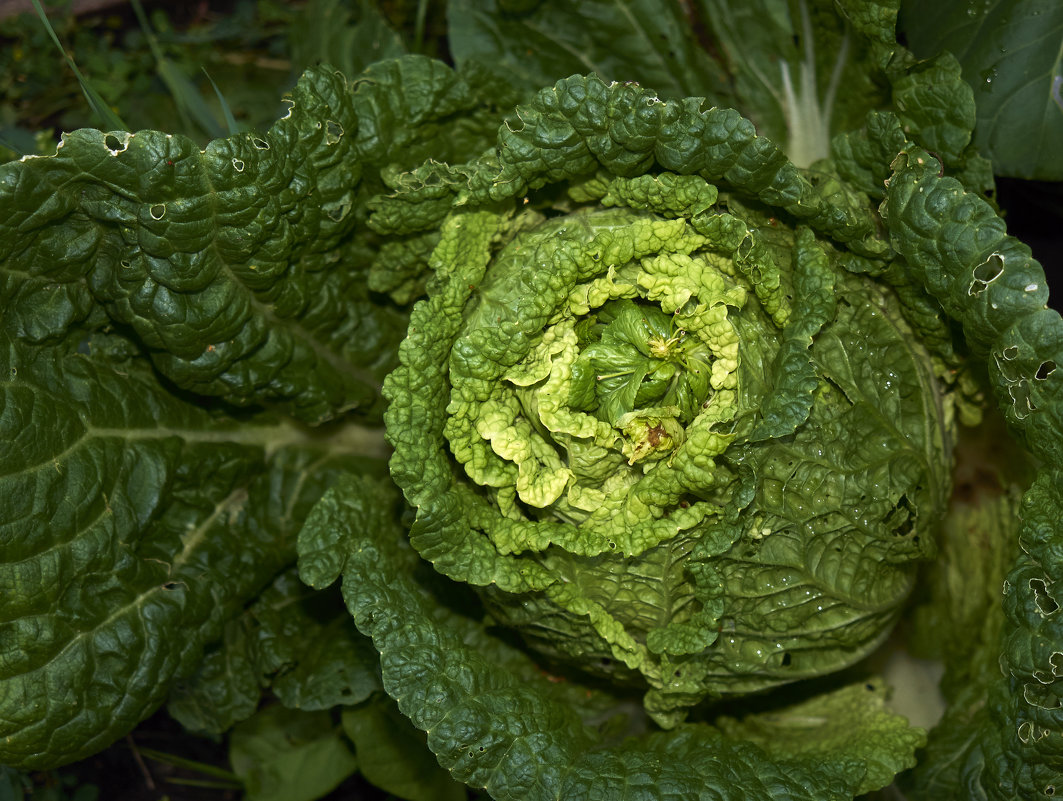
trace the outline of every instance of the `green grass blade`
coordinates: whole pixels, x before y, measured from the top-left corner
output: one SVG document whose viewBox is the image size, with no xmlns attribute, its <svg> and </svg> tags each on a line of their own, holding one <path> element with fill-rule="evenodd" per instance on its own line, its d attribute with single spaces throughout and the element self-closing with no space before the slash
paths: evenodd
<svg viewBox="0 0 1063 801">
<path fill-rule="evenodd" d="M 127 131 L 128 127 L 114 110 L 103 99 L 81 72 L 74 61 L 64 48 L 49 20 L 39 0 L 31 0 L 33 6 L 44 25 L 50 37 L 75 75 L 82 91 L 90 107 L 104 128 L 111 131 Z"/>
<path fill-rule="evenodd" d="M 234 773 L 217 766 L 149 748 L 137 746 L 137 751 L 142 755 L 152 760 L 175 767 L 199 773 L 221 781 L 241 785 L 239 777 Z"/>
<path fill-rule="evenodd" d="M 17 147 L 4 136 L 0 135 L 0 148 L 8 150 L 14 153 L 16 158 L 22 157 L 27 154 L 22 149 Z"/>
<path fill-rule="evenodd" d="M 203 71 L 215 92 L 230 135 L 240 132 L 240 128 L 226 99 L 217 85 L 204 67 Z"/>
<path fill-rule="evenodd" d="M 165 781 L 169 784 L 207 789 L 222 790 L 240 790 L 244 788 L 243 784 L 237 781 L 227 781 L 203 779 L 201 780 L 188 778 L 168 777 Z"/>
<path fill-rule="evenodd" d="M 183 120 L 188 121 L 197 126 L 211 138 L 217 138 L 225 135 L 225 130 L 216 118 L 202 94 L 194 84 L 162 50 L 144 10 L 140 0 L 131 0 L 131 4 L 140 24 L 157 65 L 157 72 L 172 97 Z"/>
<path fill-rule="evenodd" d="M 218 121 L 202 94 L 189 78 L 179 68 L 174 62 L 164 56 L 157 64 L 158 73 L 172 96 L 180 111 L 211 138 L 218 138 L 225 135 L 225 129 Z"/>
<path fill-rule="evenodd" d="M 428 0 L 419 0 L 416 11 L 414 37 L 414 52 L 419 53 L 423 52 L 428 4 Z"/>
</svg>

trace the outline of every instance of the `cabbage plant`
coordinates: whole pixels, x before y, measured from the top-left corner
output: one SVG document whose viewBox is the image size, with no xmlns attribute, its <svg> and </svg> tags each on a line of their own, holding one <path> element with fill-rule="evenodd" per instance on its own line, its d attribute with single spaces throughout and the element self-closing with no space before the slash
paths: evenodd
<svg viewBox="0 0 1063 801">
<path fill-rule="evenodd" d="M 318 797 L 355 770 L 401 798 L 465 798 L 467 787 L 496 799 L 849 799 L 887 787 L 909 799 L 1029 799 L 1063 792 L 1062 645 L 1058 597 L 1063 321 L 1048 307 L 1045 273 L 992 206 L 990 165 L 972 148 L 973 96 L 948 53 L 920 62 L 895 42 L 896 2 L 700 4 L 696 11 L 721 50 L 701 50 L 681 9 L 648 2 L 451 4 L 452 68 L 418 55 L 382 62 L 351 79 L 324 67 L 307 71 L 291 95 L 289 113 L 268 131 L 197 144 L 160 132 L 74 131 L 54 154 L 0 167 L 2 388 L 0 469 L 5 605 L 0 612 L 0 760 L 26 770 L 87 758 L 163 704 L 190 730 L 230 734 L 231 756 L 251 799 L 282 783 L 292 798 Z M 905 648 L 942 661 L 944 716 L 929 732 L 900 713 L 882 655 Z M 526 48 L 546 29 L 557 50 Z M 338 578 L 345 610 L 328 608 Z"/>
<path fill-rule="evenodd" d="M 406 606 L 397 615 L 394 581 L 374 566 L 387 553 L 359 545 L 347 568 L 347 603 L 384 656 L 385 683 L 456 775 L 500 798 L 585 797 L 611 772 L 694 793 L 731 768 L 761 778 L 756 792 L 767 797 L 845 797 L 879 787 L 912 762 L 923 737 L 883 707 L 883 687 L 866 679 L 761 712 L 715 718 L 712 704 L 839 671 L 879 646 L 904 608 L 922 561 L 931 559 L 946 506 L 956 419 L 969 415 L 968 358 L 955 349 L 947 321 L 915 281 L 937 288 L 946 307 L 977 330 L 988 312 L 1013 303 L 1052 326 L 1056 316 L 1044 310 L 1044 283 L 1024 246 L 1006 238 L 989 205 L 939 173 L 940 161 L 902 136 L 898 121 L 879 118 L 868 144 L 901 141 L 877 221 L 825 162 L 801 172 L 734 111 L 704 108 L 700 99 L 665 101 L 641 87 L 575 76 L 543 91 L 501 130 L 497 148 L 469 165 L 432 166 L 377 202 L 377 224 L 438 227 L 427 299 L 415 307 L 397 368 L 385 382 L 392 475 L 417 513 L 408 540 L 440 573 L 477 588 L 493 624 L 514 629 L 547 664 L 642 694 L 643 709 L 660 731 L 614 752 L 570 709 L 519 719 L 526 691 L 465 650 L 470 666 L 450 676 L 452 643 L 431 647 L 439 626 Z M 1017 344 L 999 351 L 1010 378 L 1000 387 L 1015 421 L 1033 422 L 1055 361 L 1033 349 L 1021 369 Z M 1019 751 L 994 755 L 982 737 L 973 748 L 985 771 L 1023 772 L 1052 788 L 1056 769 Z M 494 778 L 527 771 L 544 789 L 495 787 Z M 986 226 L 978 238 L 957 241 L 941 230 L 975 220 Z M 1011 290 L 996 289 L 1007 264 L 1016 269 Z M 502 720 L 518 728 L 503 739 L 494 731 Z M 302 535 L 308 546 L 321 524 L 309 524 Z M 990 772 L 979 779 L 994 787 L 1005 778 Z"/>
<path fill-rule="evenodd" d="M 947 497 L 954 408 L 951 387 L 935 375 L 935 360 L 907 321 L 898 296 L 861 274 L 846 273 L 837 244 L 816 236 L 814 211 L 794 227 L 740 201 L 733 183 L 722 198 L 702 174 L 641 171 L 635 178 L 598 174 L 547 206 L 529 200 L 482 212 L 470 196 L 441 225 L 436 284 L 412 316 L 401 367 L 385 383 L 392 474 L 418 512 L 410 540 L 444 575 L 481 587 L 493 618 L 520 631 L 542 651 L 619 682 L 649 687 L 645 706 L 659 723 L 672 726 L 697 701 L 749 693 L 838 670 L 868 654 L 890 630 L 911 588 L 919 561 L 929 558 Z M 622 127 L 644 108 L 665 118 L 673 109 L 644 90 L 578 78 L 544 92 L 541 103 L 611 109 Z M 703 171 L 720 178 L 756 139 L 734 112 L 705 113 L 690 106 L 681 137 L 699 141 L 723 133 L 720 160 Z M 788 162 L 763 179 L 762 195 L 801 197 L 812 212 L 817 197 Z M 648 155 L 676 147 L 665 132 L 644 138 Z M 516 136 L 539 139 L 529 124 Z"/>
</svg>

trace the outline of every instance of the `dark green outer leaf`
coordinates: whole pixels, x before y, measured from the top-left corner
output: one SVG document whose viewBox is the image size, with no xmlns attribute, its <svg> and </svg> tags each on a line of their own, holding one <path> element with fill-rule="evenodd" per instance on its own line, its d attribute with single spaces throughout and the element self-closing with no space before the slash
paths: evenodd
<svg viewBox="0 0 1063 801">
<path fill-rule="evenodd" d="M 893 105 L 904 128 L 923 147 L 932 152 L 949 167 L 961 162 L 963 155 L 971 140 L 971 132 L 975 125 L 975 105 L 970 88 L 962 79 L 960 66 L 950 53 L 944 53 L 926 61 L 914 63 L 903 63 L 911 60 L 910 55 L 902 51 L 897 56 L 898 64 L 889 71 L 893 94 Z"/>
<path fill-rule="evenodd" d="M 750 740 L 775 757 L 801 758 L 829 763 L 840 758 L 864 762 L 867 772 L 866 783 L 856 789 L 857 793 L 869 792 L 891 784 L 899 765 L 915 765 L 914 751 L 925 743 L 926 735 L 921 729 L 909 727 L 907 720 L 889 708 L 885 700 L 889 689 L 882 680 L 876 679 L 839 687 L 788 707 L 777 708 L 761 714 L 751 713 L 741 720 L 721 719 L 718 725 L 732 737 Z"/>
<path fill-rule="evenodd" d="M 0 760 L 9 764 L 42 769 L 88 756 L 123 734 L 162 703 L 172 681 L 197 665 L 203 646 L 219 634 L 222 622 L 292 557 L 296 527 L 340 469 L 364 469 L 367 454 L 383 455 L 379 434 L 336 431 L 327 451 L 293 423 L 236 425 L 166 392 L 143 362 L 108 363 L 105 353 L 61 355 L 56 348 L 32 348 L 0 340 L 0 522 L 0 589 L 5 600 L 0 617 Z"/>
<path fill-rule="evenodd" d="M 840 135 L 832 141 L 832 159 L 840 174 L 853 185 L 872 198 L 881 199 L 885 194 L 886 179 L 890 176 L 889 165 L 895 155 L 907 144 L 907 138 L 895 114 L 870 111 L 861 130 Z"/>
<path fill-rule="evenodd" d="M 306 74 L 293 92 L 291 112 L 262 136 L 246 134 L 213 141 L 202 151 L 189 139 L 152 131 L 107 133 L 85 129 L 66 135 L 55 156 L 10 163 L 0 168 L 0 295 L 20 307 L 17 336 L 32 336 L 43 324 L 53 338 L 59 332 L 34 316 L 49 313 L 29 292 L 40 284 L 61 285 L 80 298 L 88 295 L 105 306 L 110 317 L 132 329 L 150 350 L 156 366 L 175 383 L 198 394 L 220 396 L 235 404 L 273 404 L 310 422 L 321 422 L 348 408 L 368 409 L 376 400 L 374 371 L 385 343 L 398 337 L 399 317 L 373 311 L 351 268 L 339 263 L 335 248 L 354 226 L 355 189 L 363 171 L 354 142 L 357 127 L 348 87 L 342 77 L 320 68 Z"/>
<path fill-rule="evenodd" d="M 1045 465 L 1023 499 L 1020 554 L 1005 583 L 1004 609 L 1009 621 L 1004 630 L 1001 668 L 1005 675 L 988 697 L 990 724 L 962 771 L 973 797 L 1008 800 L 1055 794 L 1063 784 L 1063 613 L 1057 589 L 1063 579 L 1063 550 L 1059 522 L 1063 517 L 1063 370 L 1063 318 L 1048 307 L 1044 273 L 1025 245 L 1006 235 L 1004 224 L 981 197 L 965 193 L 956 179 L 938 177 L 937 163 L 926 152 L 914 147 L 897 157 L 883 210 L 894 247 L 908 259 L 909 267 L 960 324 L 974 352 L 988 362 L 989 375 L 1007 421 Z"/>
<path fill-rule="evenodd" d="M 232 405 L 271 406 L 317 424 L 351 408 L 372 412 L 379 378 L 394 359 L 403 316 L 369 301 L 361 205 L 379 170 L 393 159 L 420 160 L 419 150 L 445 133 L 449 150 L 466 158 L 485 144 L 479 96 L 441 63 L 414 57 L 381 65 L 353 86 L 326 68 L 311 70 L 294 90 L 290 113 L 263 136 L 243 135 L 213 142 L 202 151 L 188 140 L 150 131 L 133 134 L 82 130 L 69 135 L 55 155 L 0 166 L 0 581 L 0 761 L 40 769 L 89 755 L 122 735 L 161 703 L 175 678 L 189 674 L 225 621 L 292 559 L 295 528 L 339 471 L 380 468 L 383 433 L 338 421 L 316 434 L 293 420 L 252 412 L 233 413 Z M 241 715 L 250 710 L 255 679 L 233 663 L 218 672 L 241 675 L 221 695 Z M 292 670 L 276 687 L 292 704 L 315 704 Z"/>
<path fill-rule="evenodd" d="M 468 797 L 464 786 L 454 781 L 446 770 L 441 767 L 426 746 L 424 733 L 418 730 L 399 711 L 392 698 L 381 694 L 370 702 L 359 707 L 343 710 L 342 725 L 347 736 L 354 742 L 362 774 L 377 787 L 408 801 L 465 801 Z M 350 617 L 346 617 L 347 626 L 351 625 Z"/>
<path fill-rule="evenodd" d="M 441 124 L 460 126 L 475 99 L 452 71 L 424 58 L 384 65 L 354 89 L 327 69 L 312 70 L 294 90 L 291 112 L 263 136 L 243 135 L 213 142 L 202 152 L 188 140 L 156 132 L 75 131 L 54 155 L 0 166 L 0 355 L 0 555 L 0 585 L 6 600 L 0 617 L 0 761 L 41 768 L 84 757 L 113 741 L 162 703 L 174 678 L 189 673 L 225 620 L 292 558 L 294 528 L 341 469 L 364 469 L 366 458 L 383 456 L 383 436 L 347 424 L 331 426 L 321 440 L 293 421 L 207 411 L 202 395 L 217 395 L 230 403 L 275 406 L 317 423 L 355 406 L 366 412 L 376 403 L 378 376 L 393 360 L 402 317 L 371 304 L 363 281 L 366 265 L 339 259 L 355 232 L 363 161 L 372 159 L 372 174 L 393 157 L 386 131 L 400 129 L 399 149 L 438 135 Z M 483 145 L 473 126 L 449 142 Z M 143 357 L 147 351 L 170 382 L 162 383 Z M 307 701 L 299 687 L 286 683 L 295 704 Z M 419 91 L 400 91 L 406 79 Z"/>
<path fill-rule="evenodd" d="M 841 15 L 856 29 L 870 40 L 891 47 L 895 46 L 896 42 L 895 30 L 899 3 L 898 0 L 835 0 L 835 5 Z"/>
<path fill-rule="evenodd" d="M 1002 665 L 1008 683 L 1000 682 L 990 700 L 994 736 L 986 736 L 987 767 L 983 782 L 991 799 L 999 786 L 1001 798 L 1021 797 L 1032 790 L 1049 797 L 1063 788 L 1063 606 L 1059 588 L 1063 579 L 1063 540 L 1058 523 L 1063 517 L 1063 471 L 1043 469 L 1023 498 L 1022 519 L 1019 541 L 1022 552 L 1005 581 L 1004 610 L 1010 625 L 1005 631 Z"/>
<path fill-rule="evenodd" d="M 479 153 L 492 140 L 501 115 L 494 110 L 494 103 L 503 102 L 508 106 L 513 101 L 507 93 L 500 98 L 493 93 L 505 91 L 488 76 L 477 72 L 457 73 L 442 62 L 420 56 L 408 56 L 374 64 L 352 79 L 352 102 L 357 122 L 357 150 L 367 170 L 373 170 L 372 177 L 391 163 L 405 169 L 429 159 L 461 162 Z"/>
<path fill-rule="evenodd" d="M 206 650 L 194 674 L 175 683 L 167 703 L 167 713 L 187 730 L 193 732 L 221 733 L 243 720 L 250 718 L 258 707 L 262 691 L 260 673 L 254 661 L 252 641 L 243 625 L 242 616 L 226 623 L 223 629 L 221 641 Z"/>
<path fill-rule="evenodd" d="M 998 175 L 1047 180 L 1063 180 L 1063 161 L 1059 157 L 1063 136 L 1063 5 L 1054 0 L 987 0 L 975 3 L 958 0 L 930 3 L 904 2 L 900 24 L 913 50 L 923 58 L 947 50 L 956 56 L 963 70 L 963 77 L 973 87 L 977 113 L 974 141 L 981 152 L 990 158 Z"/>
<path fill-rule="evenodd" d="M 246 788 L 246 801 L 313 801 L 326 795 L 357 769 L 358 761 L 346 740 L 325 711 L 309 713 L 276 705 L 266 708 L 236 728 L 230 741 L 230 762 Z"/>
<path fill-rule="evenodd" d="M 288 708 L 312 711 L 359 703 L 379 688 L 379 659 L 369 640 L 355 630 L 337 592 L 315 592 L 300 582 L 294 568 L 282 572 L 241 615 L 226 623 L 222 641 L 208 650 L 194 676 L 176 685 L 167 705 L 168 712 L 189 730 L 219 734 L 253 714 L 267 688 Z"/>
<path fill-rule="evenodd" d="M 445 65 L 425 58 L 409 57 L 376 65 L 352 83 L 324 66 L 308 70 L 292 92 L 290 112 L 263 135 L 243 134 L 210 142 L 203 151 L 189 139 L 154 131 L 104 133 L 87 129 L 68 134 L 54 156 L 28 159 L 0 166 L 0 299 L 8 310 L 2 326 L 21 339 L 56 341 L 100 307 L 147 347 L 156 367 L 180 388 L 242 406 L 271 406 L 315 425 L 349 410 L 376 412 L 379 382 L 392 365 L 405 316 L 371 299 L 366 280 L 369 259 L 351 241 L 368 233 L 358 229 L 366 196 L 380 187 L 378 172 L 391 162 L 418 164 L 433 145 L 436 157 L 466 159 L 481 151 L 498 122 L 479 94 Z"/>
<path fill-rule="evenodd" d="M 966 192 L 960 181 L 938 175 L 938 161 L 917 147 L 899 155 L 882 210 L 895 248 L 907 259 L 910 269 L 939 301 L 947 313 L 962 324 L 966 338 L 977 355 L 986 360 L 999 403 L 1009 423 L 1024 436 L 1030 450 L 1053 466 L 1063 466 L 1063 368 L 1063 318 L 1047 307 L 1048 287 L 1044 271 L 1025 244 L 1007 235 L 1005 223 L 982 198 Z"/>
</svg>

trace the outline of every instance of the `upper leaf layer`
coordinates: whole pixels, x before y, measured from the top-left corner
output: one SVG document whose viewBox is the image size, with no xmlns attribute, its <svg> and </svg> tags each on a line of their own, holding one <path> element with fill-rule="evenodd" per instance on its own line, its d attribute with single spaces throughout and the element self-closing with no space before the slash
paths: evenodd
<svg viewBox="0 0 1063 801">
<path fill-rule="evenodd" d="M 349 618 L 336 593 L 320 593 L 310 590 L 291 569 L 281 573 L 255 600 L 244 613 L 226 623 L 221 641 L 207 650 L 195 674 L 176 684 L 167 705 L 168 712 L 189 730 L 219 734 L 253 715 L 267 687 L 280 702 L 291 709 L 318 710 L 363 702 L 379 688 L 379 659 L 370 642 L 349 625 Z"/>
<path fill-rule="evenodd" d="M 393 360 L 404 316 L 371 298 L 365 279 L 370 266 L 360 225 L 366 194 L 379 188 L 378 171 L 393 160 L 410 166 L 422 160 L 427 143 L 446 138 L 448 151 L 466 158 L 483 148 L 486 109 L 471 110 L 479 96 L 453 71 L 429 59 L 411 57 L 379 65 L 352 83 L 324 67 L 308 70 L 292 92 L 288 114 L 263 135 L 243 134 L 212 141 L 202 151 L 187 138 L 151 131 L 132 133 L 83 130 L 65 135 L 55 155 L 0 166 L 0 296 L 10 311 L 3 324 L 15 337 L 53 342 L 99 306 L 146 348 L 158 370 L 182 389 L 242 406 L 271 406 L 315 425 L 349 410 L 376 412 L 377 387 Z"/>
<path fill-rule="evenodd" d="M 342 77 L 320 70 L 308 74 L 293 92 L 291 113 L 263 136 L 241 135 L 213 141 L 202 152 L 190 139 L 149 131 L 131 133 L 84 130 L 65 135 L 55 155 L 6 164 L 0 170 L 0 208 L 4 293 L 18 308 L 14 334 L 39 339 L 56 336 L 64 323 L 45 299 L 62 291 L 78 306 L 91 300 L 105 305 L 109 317 L 134 331 L 159 369 L 179 386 L 202 395 L 215 395 L 240 405 L 277 405 L 311 422 L 325 421 L 343 409 L 372 407 L 374 395 L 372 370 L 381 344 L 393 336 L 394 322 L 369 315 L 366 294 L 357 290 L 356 270 L 340 261 L 335 249 L 357 220 L 351 213 L 362 169 L 354 145 L 355 121 L 349 93 Z"/>
<path fill-rule="evenodd" d="M 969 345 L 986 363 L 1000 407 L 1013 430 L 1020 433 L 1031 451 L 1052 466 L 1063 466 L 1063 369 L 1063 318 L 1047 307 L 1048 287 L 1044 271 L 1025 244 L 1007 234 L 1005 223 L 984 199 L 967 191 L 957 179 L 939 175 L 939 162 L 924 150 L 912 147 L 897 157 L 882 211 L 895 248 L 906 258 L 909 270 L 927 287 L 950 316 L 960 322 Z"/>
<path fill-rule="evenodd" d="M 653 91 L 636 85 L 610 84 L 593 75 L 568 77 L 539 92 L 531 103 L 517 108 L 517 116 L 499 129 L 496 150 L 469 164 L 452 167 L 430 163 L 393 182 L 393 194 L 374 200 L 373 226 L 384 232 L 436 229 L 453 204 L 472 205 L 512 199 L 556 181 L 591 174 L 602 167 L 620 176 L 637 176 L 654 166 L 723 183 L 778 209 L 866 255 L 882 255 L 886 249 L 876 235 L 875 222 L 867 205 L 838 205 L 790 162 L 772 141 L 758 135 L 751 122 L 732 109 L 705 108 L 704 99 L 695 97 L 672 101 L 660 100 Z"/>
</svg>

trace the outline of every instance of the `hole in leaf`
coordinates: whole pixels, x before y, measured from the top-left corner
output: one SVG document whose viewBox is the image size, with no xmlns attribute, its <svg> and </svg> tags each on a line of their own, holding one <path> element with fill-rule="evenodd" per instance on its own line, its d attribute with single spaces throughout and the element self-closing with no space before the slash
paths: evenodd
<svg viewBox="0 0 1063 801">
<path fill-rule="evenodd" d="M 783 654 L 781 662 L 781 666 L 786 667 L 790 666 L 792 663 L 792 658 L 791 653 L 787 652 Z"/>
<path fill-rule="evenodd" d="M 754 239 L 751 233 L 747 233 L 736 250 L 736 255 L 741 259 L 747 258 L 754 246 Z"/>
<path fill-rule="evenodd" d="M 998 278 L 1003 271 L 1004 265 L 1003 257 L 999 254 L 993 254 L 984 262 L 976 267 L 973 272 L 973 276 L 976 281 L 987 285 Z"/>
<path fill-rule="evenodd" d="M 129 139 L 132 138 L 127 134 L 124 139 L 113 134 L 109 133 L 104 136 L 104 145 L 113 157 L 126 150 L 128 146 Z"/>
<path fill-rule="evenodd" d="M 1056 363 L 1052 360 L 1047 360 L 1039 366 L 1035 376 L 1036 380 L 1044 380 L 1056 370 Z"/>
<path fill-rule="evenodd" d="M 1026 418 L 1030 412 L 1035 411 L 1037 407 L 1030 396 L 1030 391 L 1029 386 L 1025 380 L 1009 386 L 1008 391 L 1013 403 L 1013 410 L 1016 417 L 1021 420 Z"/>
<path fill-rule="evenodd" d="M 325 214 L 334 222 L 340 222 L 346 217 L 351 207 L 350 203 L 346 201 L 342 201 L 337 203 L 324 207 Z"/>
<path fill-rule="evenodd" d="M 1029 742 L 1031 738 L 1033 726 L 1028 720 L 1019 726 L 1017 730 L 1017 737 L 1025 744 Z"/>
<path fill-rule="evenodd" d="M 914 515 L 915 511 L 911 502 L 906 494 L 902 494 L 895 504 L 895 509 L 904 516 L 900 521 L 895 530 L 896 535 L 902 537 L 909 537 L 915 530 Z"/>
<path fill-rule="evenodd" d="M 691 296 L 682 306 L 676 309 L 675 314 L 686 316 L 694 315 L 697 310 L 699 302 L 697 296 Z"/>
<path fill-rule="evenodd" d="M 238 172 L 243 172 L 245 165 L 243 161 L 233 157 L 232 162 L 234 169 Z"/>
<path fill-rule="evenodd" d="M 987 289 L 988 285 L 999 277 L 1003 271 L 1004 263 L 1003 257 L 999 254 L 993 254 L 988 259 L 973 270 L 972 280 L 967 293 L 972 296 L 978 296 Z"/>
<path fill-rule="evenodd" d="M 1003 359 L 1008 360 L 1012 360 L 1016 358 L 1018 354 L 1018 348 L 1015 346 L 1009 346 L 1002 351 L 1001 355 Z"/>
<path fill-rule="evenodd" d="M 253 146 L 257 149 L 262 150 L 270 150 L 270 145 L 266 141 L 260 138 L 256 137 L 252 137 L 251 141 Z"/>
<path fill-rule="evenodd" d="M 1059 605 L 1049 593 L 1045 581 L 1038 579 L 1030 579 L 1029 585 L 1035 596 L 1035 602 L 1041 614 L 1047 616 L 1052 614 L 1059 610 Z"/>
<path fill-rule="evenodd" d="M 1063 652 L 1053 652 L 1050 657 L 1050 663 L 1052 667 L 1052 672 L 1054 676 L 1063 676 Z"/>
<path fill-rule="evenodd" d="M 337 143 L 344 134 L 344 129 L 340 124 L 332 120 L 328 120 L 325 125 L 326 135 L 326 143 L 330 145 Z"/>
<path fill-rule="evenodd" d="M 1046 710 L 1055 710 L 1061 708 L 1061 700 L 1051 690 L 1049 686 L 1030 684 L 1028 683 L 1024 685 L 1023 696 L 1026 703 L 1038 708 Z"/>
<path fill-rule="evenodd" d="M 151 216 L 154 220 L 161 220 L 165 216 L 166 208 L 164 204 L 156 204 L 150 207 L 149 212 Z"/>
</svg>

